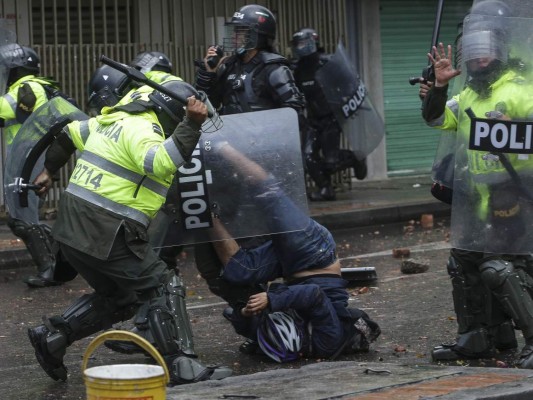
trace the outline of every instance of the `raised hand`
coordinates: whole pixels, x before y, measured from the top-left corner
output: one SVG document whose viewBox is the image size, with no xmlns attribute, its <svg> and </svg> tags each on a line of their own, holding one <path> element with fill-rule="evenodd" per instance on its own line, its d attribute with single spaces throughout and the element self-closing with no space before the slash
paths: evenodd
<svg viewBox="0 0 533 400">
<path fill-rule="evenodd" d="M 433 45 L 433 52 L 434 56 L 430 53 L 428 53 L 428 57 L 433 65 L 435 77 L 435 87 L 441 87 L 446 86 L 450 80 L 459 75 L 461 72 L 460 70 L 453 67 L 452 60 L 452 46 L 450 45 L 447 46 L 447 53 L 442 42 L 437 47 Z"/>
</svg>

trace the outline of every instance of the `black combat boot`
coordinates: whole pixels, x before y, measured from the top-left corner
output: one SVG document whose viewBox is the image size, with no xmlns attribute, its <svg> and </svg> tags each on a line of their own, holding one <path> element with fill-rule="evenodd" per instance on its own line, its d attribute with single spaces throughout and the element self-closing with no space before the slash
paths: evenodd
<svg viewBox="0 0 533 400">
<path fill-rule="evenodd" d="M 36 357 L 39 363 L 43 369 L 52 379 L 66 381 L 67 379 L 67 369 L 63 362 L 63 358 L 66 348 L 66 336 L 59 331 L 52 333 L 50 331 L 44 324 L 37 327 L 28 329 L 29 340 L 34 348 Z M 49 347 L 55 347 L 55 349 L 51 348 Z"/>
</svg>

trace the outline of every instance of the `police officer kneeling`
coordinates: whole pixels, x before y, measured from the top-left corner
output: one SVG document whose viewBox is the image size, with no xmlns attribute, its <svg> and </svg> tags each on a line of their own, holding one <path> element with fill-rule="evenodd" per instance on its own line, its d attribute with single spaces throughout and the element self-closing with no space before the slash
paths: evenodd
<svg viewBox="0 0 533 400">
<path fill-rule="evenodd" d="M 137 100 L 127 105 L 104 108 L 102 115 L 85 121 L 75 121 L 69 124 L 47 151 L 44 171 L 34 181 L 43 186 L 42 195 L 50 185 L 52 174 L 65 163 L 76 149 L 82 151 L 61 201 L 53 233 L 68 261 L 95 290 L 92 294 L 85 294 L 68 307 L 63 314 L 44 319 L 44 324 L 27 330 L 38 361 L 47 374 L 55 380 L 67 380 L 67 370 L 63 360 L 67 347 L 76 341 L 110 327 L 115 323 L 130 319 L 142 303 L 149 305 L 146 323 L 169 367 L 172 383 L 185 383 L 208 379 L 219 379 L 231 375 L 230 369 L 205 367 L 185 354 L 180 347 L 178 324 L 166 302 L 165 290 L 175 275 L 157 255 L 148 241 L 147 226 L 165 201 L 166 194 L 176 170 L 189 159 L 200 137 L 200 128 L 207 115 L 206 105 L 193 97 L 191 87 L 184 82 L 172 81 L 162 85 L 188 99 L 186 111 L 181 103 L 157 91 L 149 95 L 147 100 Z"/>
</svg>

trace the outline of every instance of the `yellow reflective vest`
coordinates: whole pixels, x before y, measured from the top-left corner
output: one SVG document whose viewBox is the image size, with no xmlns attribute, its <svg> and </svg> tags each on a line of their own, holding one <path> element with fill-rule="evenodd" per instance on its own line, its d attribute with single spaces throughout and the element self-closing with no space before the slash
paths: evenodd
<svg viewBox="0 0 533 400">
<path fill-rule="evenodd" d="M 150 111 L 134 115 L 121 111 L 103 110 L 104 114 L 86 121 L 75 121 L 67 125 L 66 131 L 78 150 L 82 151 L 71 177 L 66 192 L 103 208 L 118 216 L 135 221 L 146 227 L 163 204 L 174 173 L 185 162 L 172 138 L 165 139 L 163 131 L 154 113 Z"/>
<path fill-rule="evenodd" d="M 21 127 L 21 122 L 17 121 L 16 116 L 16 112 L 18 101 L 18 91 L 21 86 L 26 83 L 30 86 L 36 98 L 34 110 L 49 100 L 43 85 L 50 85 L 49 81 L 39 78 L 34 75 L 26 75 L 18 80 L 10 86 L 8 92 L 0 98 L 0 118 L 4 120 L 4 136 L 7 144 L 10 145 Z"/>
</svg>

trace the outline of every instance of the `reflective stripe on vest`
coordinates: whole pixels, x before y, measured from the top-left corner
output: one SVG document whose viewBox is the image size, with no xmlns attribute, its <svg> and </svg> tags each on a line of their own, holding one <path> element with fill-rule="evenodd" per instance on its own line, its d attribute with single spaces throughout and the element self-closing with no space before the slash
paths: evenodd
<svg viewBox="0 0 533 400">
<path fill-rule="evenodd" d="M 79 158 L 88 162 L 112 174 L 136 184 L 140 184 L 150 190 L 163 197 L 167 196 L 168 188 L 161 184 L 144 175 L 139 174 L 103 158 L 92 152 L 85 150 Z"/>
<path fill-rule="evenodd" d="M 85 121 L 80 121 L 79 126 L 79 133 L 82 140 L 84 144 L 86 143 L 87 139 L 90 134 L 89 124 L 89 120 L 83 120 Z"/>
<path fill-rule="evenodd" d="M 16 111 L 17 103 L 15 99 L 11 96 L 12 95 L 8 93 L 4 95 L 4 98 L 8 103 L 12 109 L 12 110 L 15 114 Z"/>
<path fill-rule="evenodd" d="M 172 138 L 168 138 L 162 143 L 165 149 L 176 167 L 180 167 L 185 161 L 182 156 Z M 159 149 L 159 145 L 155 145 L 149 149 L 145 157 L 143 165 L 144 169 L 149 173 L 154 173 L 154 168 L 153 164 L 155 157 L 156 153 Z"/>
<path fill-rule="evenodd" d="M 73 195 L 116 214 L 137 222 L 148 228 L 150 222 L 150 218 L 142 212 L 130 207 L 115 202 L 89 190 L 70 182 L 65 191 Z"/>
</svg>

